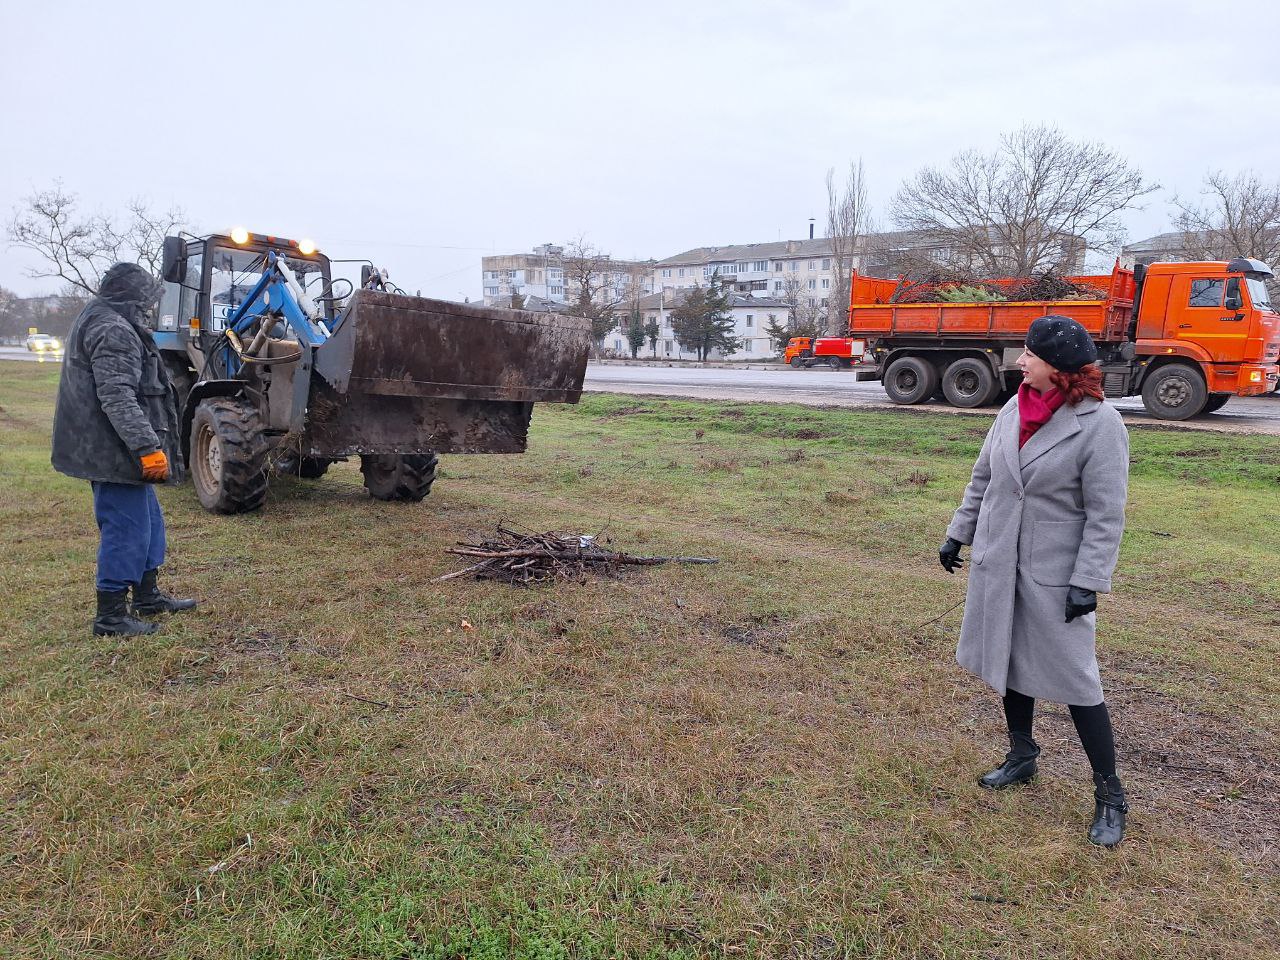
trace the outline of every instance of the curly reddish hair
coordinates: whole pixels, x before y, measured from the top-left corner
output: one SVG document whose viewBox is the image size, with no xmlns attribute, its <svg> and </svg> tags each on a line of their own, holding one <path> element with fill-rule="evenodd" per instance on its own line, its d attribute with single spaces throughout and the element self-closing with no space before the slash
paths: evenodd
<svg viewBox="0 0 1280 960">
<path fill-rule="evenodd" d="M 1072 406 L 1079 404 L 1084 397 L 1088 396 L 1100 400 L 1105 399 L 1102 384 L 1102 373 L 1098 365 L 1095 363 L 1087 365 L 1076 372 L 1054 371 L 1050 377 L 1051 382 L 1064 394 L 1067 403 Z"/>
</svg>

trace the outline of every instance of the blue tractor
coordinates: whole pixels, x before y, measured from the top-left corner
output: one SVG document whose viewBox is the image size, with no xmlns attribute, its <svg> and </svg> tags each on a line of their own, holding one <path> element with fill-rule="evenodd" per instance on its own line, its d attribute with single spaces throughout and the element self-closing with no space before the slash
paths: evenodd
<svg viewBox="0 0 1280 960">
<path fill-rule="evenodd" d="M 271 477 L 283 473 L 318 479 L 333 462 L 358 456 L 367 492 L 379 500 L 420 501 L 432 488 L 439 454 L 524 452 L 534 402 L 577 402 L 581 393 L 589 345 L 589 322 L 576 318 L 456 303 L 406 295 L 369 264 L 361 266 L 361 285 L 332 277 L 330 260 L 311 244 L 234 230 L 225 235 L 165 238 L 162 271 L 164 291 L 155 320 L 155 338 L 179 395 L 187 464 L 200 502 L 209 511 L 228 514 L 255 510 L 263 504 Z"/>
</svg>

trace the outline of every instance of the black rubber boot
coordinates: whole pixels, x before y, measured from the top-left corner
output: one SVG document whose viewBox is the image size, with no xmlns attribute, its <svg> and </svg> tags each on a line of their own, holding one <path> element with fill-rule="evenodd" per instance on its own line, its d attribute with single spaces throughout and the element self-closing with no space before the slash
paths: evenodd
<svg viewBox="0 0 1280 960">
<path fill-rule="evenodd" d="M 1107 776 L 1094 772 L 1095 790 L 1095 812 L 1093 821 L 1088 833 L 1089 842 L 1107 847 L 1114 847 L 1122 841 L 1125 833 L 1126 817 L 1129 808 L 1121 781 L 1114 775 Z"/>
<path fill-rule="evenodd" d="M 137 615 L 150 616 L 165 613 L 172 613 L 194 609 L 198 603 L 193 599 L 182 599 L 176 598 L 159 589 L 157 585 L 158 569 L 145 571 L 141 582 L 134 590 L 133 612 Z"/>
<path fill-rule="evenodd" d="M 1017 732 L 1009 732 L 1011 748 L 1004 762 L 998 767 L 979 778 L 979 785 L 987 789 L 1003 789 L 1011 786 L 1028 782 L 1037 774 L 1036 760 L 1040 753 L 1040 749 L 1031 736 Z"/>
<path fill-rule="evenodd" d="M 128 600 L 129 591 L 125 589 L 116 591 L 97 590 L 97 612 L 92 629 L 93 634 L 99 636 L 133 636 L 153 633 L 159 629 L 158 625 L 144 622 L 130 615 Z"/>
</svg>

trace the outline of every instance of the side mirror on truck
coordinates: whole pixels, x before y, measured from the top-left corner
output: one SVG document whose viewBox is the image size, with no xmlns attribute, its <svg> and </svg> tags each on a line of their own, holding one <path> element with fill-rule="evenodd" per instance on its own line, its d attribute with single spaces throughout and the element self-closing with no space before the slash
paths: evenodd
<svg viewBox="0 0 1280 960">
<path fill-rule="evenodd" d="M 161 275 L 165 282 L 181 284 L 185 278 L 187 253 L 186 248 L 186 243 L 181 237 L 173 236 L 166 236 L 163 241 Z"/>
<path fill-rule="evenodd" d="M 1228 279 L 1224 306 L 1227 311 L 1238 311 L 1242 308 L 1243 302 L 1240 289 L 1240 279 L 1233 277 Z"/>
</svg>

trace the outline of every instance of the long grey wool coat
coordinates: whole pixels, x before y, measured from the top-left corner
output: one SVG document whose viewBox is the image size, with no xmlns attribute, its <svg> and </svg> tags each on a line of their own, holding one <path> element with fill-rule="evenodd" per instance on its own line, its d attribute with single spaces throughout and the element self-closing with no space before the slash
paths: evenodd
<svg viewBox="0 0 1280 960">
<path fill-rule="evenodd" d="M 170 484 L 180 481 L 183 472 L 176 393 L 143 314 L 156 300 L 159 285 L 146 271 L 134 264 L 122 263 L 109 268 L 97 294 L 71 325 L 55 407 L 51 461 L 55 469 L 70 476 L 95 481 L 134 484 L 143 483 L 140 456 L 162 449 L 170 462 Z"/>
<path fill-rule="evenodd" d="M 971 546 L 967 596 L 957 655 L 958 663 L 987 682 L 1002 695 L 1010 688 L 1026 695 L 1074 705 L 1096 705 L 1104 700 L 1095 652 L 1095 613 L 1065 623 L 1065 598 L 1069 585 L 1109 593 L 1123 530 L 1128 477 L 1128 434 L 1118 412 L 1109 404 L 1087 397 L 1077 406 L 1064 405 L 1019 449 L 1020 422 L 1017 396 L 1003 407 L 985 440 L 962 500 L 946 535 Z"/>
</svg>

